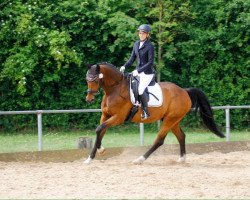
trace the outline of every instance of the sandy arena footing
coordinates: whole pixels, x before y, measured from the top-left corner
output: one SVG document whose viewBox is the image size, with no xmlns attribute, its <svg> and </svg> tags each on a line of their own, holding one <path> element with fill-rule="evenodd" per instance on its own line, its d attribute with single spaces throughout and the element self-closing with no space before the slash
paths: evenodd
<svg viewBox="0 0 250 200">
<path fill-rule="evenodd" d="M 187 159 L 186 163 L 178 163 L 179 151 L 179 145 L 164 145 L 153 155 L 141 165 L 134 165 L 131 161 L 143 154 L 149 147 L 117 148 L 107 149 L 104 157 L 96 159 L 89 165 L 84 165 L 83 162 L 88 155 L 88 151 L 73 150 L 69 151 L 42 152 L 7 154 L 0 154 L 0 199 L 53 199 L 57 198 L 64 199 L 201 199 L 250 199 L 250 142 L 227 142 L 223 143 L 195 144 L 187 145 Z"/>
</svg>

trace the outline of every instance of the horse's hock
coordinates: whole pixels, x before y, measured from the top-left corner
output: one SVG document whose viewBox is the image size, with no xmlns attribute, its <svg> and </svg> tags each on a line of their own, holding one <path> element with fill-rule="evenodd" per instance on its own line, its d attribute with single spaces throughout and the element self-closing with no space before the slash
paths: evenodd
<svg viewBox="0 0 250 200">
<path fill-rule="evenodd" d="M 93 147 L 93 143 L 92 138 L 88 137 L 79 137 L 77 143 L 77 148 L 80 149 L 91 149 Z"/>
</svg>

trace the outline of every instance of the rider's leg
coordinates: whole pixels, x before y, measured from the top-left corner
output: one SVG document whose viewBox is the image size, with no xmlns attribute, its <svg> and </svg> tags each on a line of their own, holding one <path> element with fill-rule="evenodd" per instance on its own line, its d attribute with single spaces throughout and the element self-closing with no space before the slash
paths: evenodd
<svg viewBox="0 0 250 200">
<path fill-rule="evenodd" d="M 148 110 L 148 101 L 147 103 L 148 100 L 146 95 L 148 95 L 144 92 L 141 96 L 140 94 L 141 105 L 143 112 L 142 113 L 142 117 L 141 115 L 142 119 L 146 119 L 150 116 Z"/>
<path fill-rule="evenodd" d="M 139 84 L 138 91 L 140 98 L 143 111 L 142 118 L 145 119 L 149 117 L 148 106 L 146 95 L 145 93 L 144 95 L 144 92 L 146 88 L 150 83 L 152 80 L 154 76 L 153 74 L 148 74 L 150 75 L 143 73 L 145 72 L 143 72 L 139 74 L 140 78 L 140 82 Z"/>
</svg>

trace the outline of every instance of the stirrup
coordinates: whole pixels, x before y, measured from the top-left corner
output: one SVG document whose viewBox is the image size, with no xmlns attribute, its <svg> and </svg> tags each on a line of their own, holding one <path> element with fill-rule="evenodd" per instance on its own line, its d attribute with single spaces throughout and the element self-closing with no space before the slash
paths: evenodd
<svg viewBox="0 0 250 200">
<path fill-rule="evenodd" d="M 146 112 L 144 110 L 141 116 L 141 119 L 144 120 L 149 118 L 151 116 Z"/>
</svg>

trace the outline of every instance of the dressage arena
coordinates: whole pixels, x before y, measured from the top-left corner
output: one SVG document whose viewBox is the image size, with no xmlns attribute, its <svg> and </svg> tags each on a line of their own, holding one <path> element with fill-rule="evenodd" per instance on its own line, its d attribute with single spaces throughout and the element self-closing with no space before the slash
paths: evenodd
<svg viewBox="0 0 250 200">
<path fill-rule="evenodd" d="M 224 143 L 214 143 L 187 145 L 187 159 L 186 163 L 178 163 L 179 148 L 178 145 L 164 145 L 146 161 L 141 165 L 135 165 L 130 162 L 142 154 L 149 147 L 117 148 L 106 149 L 106 153 L 103 157 L 99 157 L 89 165 L 84 165 L 83 162 L 89 152 L 81 150 L 62 152 L 63 151 L 52 152 L 5 154 L 0 154 L 0 179 L 1 183 L 0 192 L 0 199 L 38 199 L 50 199 L 54 198 L 67 199 L 182 199 L 193 199 L 197 198 L 210 199 L 250 199 L 250 142 L 226 142 Z"/>
</svg>

